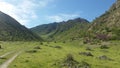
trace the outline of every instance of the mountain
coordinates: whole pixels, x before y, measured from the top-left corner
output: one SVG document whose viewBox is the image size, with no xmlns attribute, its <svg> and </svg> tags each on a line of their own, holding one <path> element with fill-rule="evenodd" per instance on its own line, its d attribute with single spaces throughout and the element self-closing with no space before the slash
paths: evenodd
<svg viewBox="0 0 120 68">
<path fill-rule="evenodd" d="M 95 19 L 91 25 L 88 30 L 89 34 L 91 34 L 90 37 L 91 35 L 95 38 L 97 38 L 101 40 L 120 40 L 120 0 L 117 0 L 116 3 L 113 4 L 109 10 L 104 13 L 104 14 L 99 17 Z"/>
<path fill-rule="evenodd" d="M 81 38 L 83 36 L 89 25 L 90 24 L 89 21 L 85 20 L 87 19 L 80 18 L 76 18 L 76 19 L 66 21 L 60 22 L 56 22 L 48 24 L 40 25 L 30 29 L 32 30 L 32 31 L 36 33 L 40 36 L 41 36 L 46 39 L 53 40 L 61 41 L 70 40 Z"/>
<path fill-rule="evenodd" d="M 28 29 L 24 26 L 23 26 L 14 19 L 8 15 L 0 11 L 0 41 L 27 41 L 38 40 L 42 40 L 42 39 L 30 30 Z"/>
<path fill-rule="evenodd" d="M 37 26 L 33 28 L 31 28 L 31 30 L 39 35 L 43 35 L 48 34 L 56 30 L 56 29 L 58 25 L 58 23 L 54 22 L 56 23 L 45 24 Z"/>
</svg>

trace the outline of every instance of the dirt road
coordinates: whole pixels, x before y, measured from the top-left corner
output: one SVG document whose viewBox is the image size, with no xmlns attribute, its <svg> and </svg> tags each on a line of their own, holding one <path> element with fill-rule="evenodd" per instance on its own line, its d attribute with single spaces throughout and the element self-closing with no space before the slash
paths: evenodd
<svg viewBox="0 0 120 68">
<path fill-rule="evenodd" d="M 12 57 L 6 61 L 2 64 L 1 63 L 0 68 L 7 68 L 12 61 L 22 52 L 19 52 L 14 55 L 12 56 L 14 57 Z"/>
<path fill-rule="evenodd" d="M 0 58 L 2 58 L 12 53 L 13 53 L 13 51 L 11 52 L 5 53 L 5 54 L 0 56 Z"/>
</svg>

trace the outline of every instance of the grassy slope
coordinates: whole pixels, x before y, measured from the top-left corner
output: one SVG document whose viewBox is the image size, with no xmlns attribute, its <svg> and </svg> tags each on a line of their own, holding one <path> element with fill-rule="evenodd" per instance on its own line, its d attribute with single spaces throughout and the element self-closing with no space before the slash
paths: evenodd
<svg viewBox="0 0 120 68">
<path fill-rule="evenodd" d="M 120 1 L 118 0 L 115 2 L 117 3 L 114 3 L 108 11 L 107 11 L 102 15 L 94 20 L 90 28 L 89 29 L 90 32 L 96 34 L 104 34 L 108 36 L 109 36 L 109 38 L 114 40 L 115 39 L 119 39 L 120 41 L 120 36 L 119 38 L 120 34 L 120 27 L 119 29 L 120 25 Z"/>
<path fill-rule="evenodd" d="M 43 40 L 41 38 L 31 31 L 24 26 L 22 25 L 13 18 L 6 14 L 0 11 L 0 40 L 3 41 L 19 41 L 17 40 L 21 41 L 26 40 L 26 41 L 35 40 Z"/>
<path fill-rule="evenodd" d="M 75 19 L 66 21 L 66 22 L 53 23 L 37 26 L 38 27 L 31 28 L 31 30 L 44 38 L 44 39 L 52 41 L 50 40 L 54 41 L 52 40 L 57 41 L 61 41 L 70 40 L 77 37 L 78 38 L 82 37 L 83 36 L 85 32 L 88 27 L 89 23 L 87 20 L 81 18 L 77 18 Z"/>
<path fill-rule="evenodd" d="M 66 41 L 77 40 L 84 36 L 85 35 L 85 31 L 86 31 L 89 25 L 89 23 L 82 23 L 72 22 L 75 23 L 72 28 L 69 28 L 69 29 L 62 32 L 61 32 L 60 28 L 58 31 L 60 31 L 55 34 L 53 34 L 53 38 L 57 41 Z M 63 28 L 67 28 L 65 27 L 60 27 Z"/>
<path fill-rule="evenodd" d="M 119 68 L 120 59 L 119 58 L 120 52 L 119 47 L 120 49 L 119 43 L 120 45 L 120 41 L 105 42 L 101 44 L 109 43 L 110 48 L 108 49 L 100 49 L 99 47 L 100 45 L 95 46 L 97 45 L 82 44 L 82 42 L 79 42 L 79 45 L 78 42 L 79 41 L 75 41 L 73 42 L 61 43 L 57 42 L 57 43 L 52 42 L 46 43 L 48 42 L 44 42 L 43 46 L 42 44 L 41 46 L 40 42 L 4 42 L 2 43 L 6 46 L 5 47 L 3 51 L 0 51 L 1 54 L 6 53 L 4 51 L 8 52 L 6 51 L 11 51 L 21 49 L 23 49 L 21 50 L 25 49 L 25 51 L 17 57 L 15 61 L 8 67 L 11 68 L 59 68 L 61 64 L 58 63 L 61 62 L 65 59 L 66 55 L 70 53 L 71 54 L 75 57 L 73 58 L 79 62 L 84 61 L 85 61 L 90 64 L 92 68 Z M 93 51 L 89 51 L 95 56 L 93 57 L 86 56 L 80 55 L 79 56 L 79 52 L 86 52 L 86 47 L 90 47 L 94 50 Z M 102 56 L 100 55 L 105 55 L 112 59 L 113 59 L 113 61 L 105 60 L 101 60 L 96 57 Z M 41 48 L 42 49 L 38 49 L 36 53 L 26 53 L 26 51 L 32 50 L 36 50 L 33 48 L 37 46 L 40 46 Z M 59 46 L 63 47 L 61 49 L 57 48 L 54 48 L 54 46 Z M 10 47 L 13 46 L 15 47 Z M 76 42 L 76 44 L 74 43 Z"/>
</svg>

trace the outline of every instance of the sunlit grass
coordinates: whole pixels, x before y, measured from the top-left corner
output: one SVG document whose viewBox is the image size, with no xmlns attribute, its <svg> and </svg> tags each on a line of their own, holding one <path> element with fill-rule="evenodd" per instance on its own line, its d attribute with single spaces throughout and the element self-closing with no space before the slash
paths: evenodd
<svg viewBox="0 0 120 68">
<path fill-rule="evenodd" d="M 62 64 L 62 63 L 67 55 L 68 54 L 72 54 L 75 60 L 80 63 L 80 62 L 84 61 L 90 64 L 91 66 L 91 68 L 119 68 L 120 64 L 119 66 L 120 61 L 119 56 L 120 58 L 120 45 L 119 47 L 120 42 L 118 41 L 111 41 L 113 42 L 108 42 L 110 43 L 109 47 L 111 48 L 107 49 L 100 49 L 100 45 L 96 45 L 84 44 L 82 42 L 78 42 L 75 44 L 74 44 L 71 42 L 62 43 L 56 42 L 58 43 L 51 42 L 47 43 L 49 42 L 44 42 L 42 46 L 40 42 L 3 42 L 2 45 L 4 44 L 4 46 L 2 46 L 7 48 L 4 48 L 4 51 L 0 51 L 0 54 L 3 54 L 10 51 L 18 51 L 23 50 L 23 52 L 10 64 L 9 68 L 59 68 Z M 105 55 L 113 60 L 109 61 L 111 60 L 100 60 L 98 57 L 103 55 Z M 81 52 L 90 52 L 93 54 L 93 58 L 92 56 L 86 56 L 78 54 Z M 36 50 L 36 52 L 30 53 L 26 51 L 30 51 L 31 50 Z M 92 51 L 86 50 L 87 47 L 91 47 Z M 36 49 L 33 47 L 35 47 L 38 46 L 42 49 Z M 11 56 L 13 55 L 12 53 Z M 8 58 L 10 58 L 9 56 Z"/>
</svg>

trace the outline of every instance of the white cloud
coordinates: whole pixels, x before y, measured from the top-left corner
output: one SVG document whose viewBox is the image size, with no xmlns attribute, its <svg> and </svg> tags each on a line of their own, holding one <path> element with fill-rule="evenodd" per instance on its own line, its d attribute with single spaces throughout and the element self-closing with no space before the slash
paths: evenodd
<svg viewBox="0 0 120 68">
<path fill-rule="evenodd" d="M 47 16 L 47 20 L 48 19 L 53 22 L 57 22 L 66 21 L 70 19 L 77 18 L 75 17 L 79 17 L 79 14 L 59 14 L 57 15 Z"/>
<path fill-rule="evenodd" d="M 21 23 L 21 24 L 26 25 L 27 24 L 32 20 L 37 18 L 39 16 L 36 14 L 36 10 L 39 8 L 40 9 L 41 8 L 45 8 L 49 3 L 50 2 L 54 1 L 52 0 L 39 0 L 41 1 L 35 0 L 0 0 L 0 11 L 1 11 L 11 16 Z"/>
</svg>

